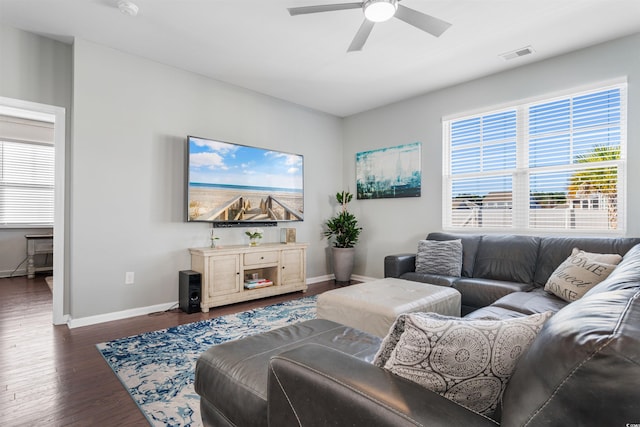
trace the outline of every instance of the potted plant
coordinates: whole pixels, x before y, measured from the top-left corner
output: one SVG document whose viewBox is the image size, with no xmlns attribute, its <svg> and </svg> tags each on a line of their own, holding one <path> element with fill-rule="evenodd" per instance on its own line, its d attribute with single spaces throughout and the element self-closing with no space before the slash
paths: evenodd
<svg viewBox="0 0 640 427">
<path fill-rule="evenodd" d="M 350 192 L 343 191 L 336 194 L 336 200 L 341 206 L 341 211 L 326 222 L 327 230 L 323 233 L 329 239 L 333 238 L 332 257 L 334 274 L 336 282 L 349 282 L 353 269 L 355 257 L 355 246 L 358 241 L 362 227 L 359 227 L 356 217 L 347 210 L 347 204 L 352 200 L 353 196 Z"/>
<path fill-rule="evenodd" d="M 250 228 L 244 233 L 249 237 L 250 241 L 249 245 L 252 246 L 258 246 L 260 240 L 263 236 L 263 232 L 264 232 L 262 228 L 258 228 L 252 227 L 254 228 Z"/>
</svg>

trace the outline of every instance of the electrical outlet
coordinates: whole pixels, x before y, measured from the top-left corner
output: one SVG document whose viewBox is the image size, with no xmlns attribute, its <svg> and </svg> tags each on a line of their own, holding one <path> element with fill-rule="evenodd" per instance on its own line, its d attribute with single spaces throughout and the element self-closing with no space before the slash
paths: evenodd
<svg viewBox="0 0 640 427">
<path fill-rule="evenodd" d="M 129 285 L 134 284 L 134 272 L 126 272 L 125 275 L 125 284 Z"/>
</svg>

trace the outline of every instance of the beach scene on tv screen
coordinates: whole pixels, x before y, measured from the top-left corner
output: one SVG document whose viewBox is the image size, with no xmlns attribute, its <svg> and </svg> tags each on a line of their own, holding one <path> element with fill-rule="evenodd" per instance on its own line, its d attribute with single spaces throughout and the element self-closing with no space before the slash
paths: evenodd
<svg viewBox="0 0 640 427">
<path fill-rule="evenodd" d="M 302 220 L 304 211 L 303 178 L 303 157 L 299 155 L 201 138 L 189 137 L 189 149 L 188 220 L 193 221 L 293 221 Z"/>
</svg>

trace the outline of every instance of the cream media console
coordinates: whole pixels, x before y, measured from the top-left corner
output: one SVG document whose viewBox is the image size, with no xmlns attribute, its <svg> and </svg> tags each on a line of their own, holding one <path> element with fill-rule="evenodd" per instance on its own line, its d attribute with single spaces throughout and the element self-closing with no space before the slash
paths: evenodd
<svg viewBox="0 0 640 427">
<path fill-rule="evenodd" d="M 210 308 L 264 297 L 299 291 L 306 292 L 306 251 L 308 244 L 304 243 L 288 243 L 286 244 L 263 244 L 254 247 L 248 246 L 230 246 L 215 248 L 193 248 L 189 249 L 191 256 L 191 269 L 202 274 L 201 307 L 203 312 L 208 312 Z M 257 279 L 262 279 L 263 283 L 252 289 L 245 288 L 245 281 L 250 288 Z"/>
</svg>

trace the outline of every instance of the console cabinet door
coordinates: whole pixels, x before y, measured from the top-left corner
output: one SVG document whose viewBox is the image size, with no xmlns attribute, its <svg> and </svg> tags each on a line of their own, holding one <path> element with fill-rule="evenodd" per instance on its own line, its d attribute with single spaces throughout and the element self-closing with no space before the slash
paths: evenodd
<svg viewBox="0 0 640 427">
<path fill-rule="evenodd" d="M 306 253 L 304 249 L 292 249 L 290 250 L 283 250 L 281 254 L 281 281 L 283 286 L 298 284 L 305 284 L 305 268 L 306 264 L 305 255 Z"/>
<path fill-rule="evenodd" d="M 217 296 L 230 294 L 240 292 L 240 255 L 223 255 L 221 256 L 209 257 L 208 264 L 208 294 L 211 299 Z"/>
</svg>

